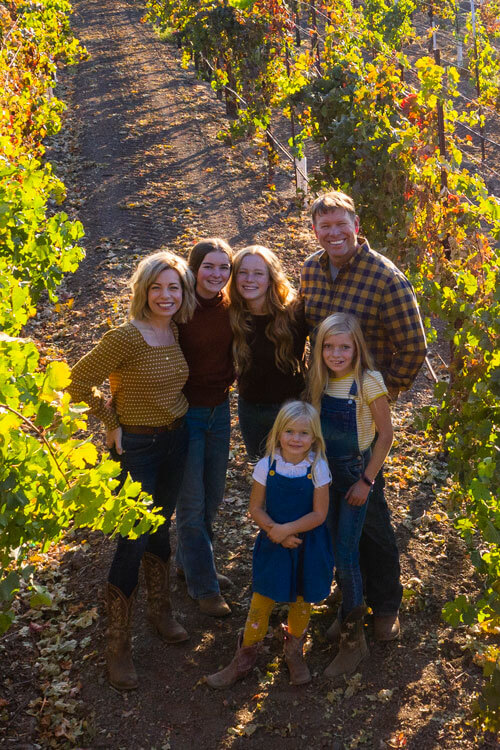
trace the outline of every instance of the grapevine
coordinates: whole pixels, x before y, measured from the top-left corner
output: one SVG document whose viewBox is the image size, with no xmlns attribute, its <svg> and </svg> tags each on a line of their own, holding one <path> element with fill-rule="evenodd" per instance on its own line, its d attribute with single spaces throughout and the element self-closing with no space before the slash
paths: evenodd
<svg viewBox="0 0 500 750">
<path fill-rule="evenodd" d="M 450 348 L 449 379 L 436 385 L 437 406 L 424 415 L 425 428 L 440 435 L 448 458 L 451 488 L 446 498 L 451 519 L 469 546 L 471 558 L 485 585 L 478 602 L 461 598 L 444 606 L 444 617 L 455 625 L 467 625 L 471 630 L 470 644 L 488 682 L 476 706 L 479 725 L 493 731 L 500 729 L 500 717 L 495 693 L 500 679 L 500 648 L 489 638 L 500 631 L 500 495 L 499 417 L 500 359 L 497 346 L 500 335 L 500 261 L 498 243 L 500 236 L 500 204 L 473 169 L 467 153 L 471 135 L 483 127 L 485 108 L 498 109 L 500 85 L 498 51 L 491 41 L 497 37 L 496 2 L 484 3 L 476 20 L 476 46 L 472 39 L 472 22 L 469 14 L 463 39 L 471 82 L 479 80 L 475 99 L 465 106 L 461 86 L 464 69 L 440 62 L 435 35 L 451 21 L 456 43 L 462 40 L 457 4 L 389 3 L 373 0 L 358 8 L 348 0 L 315 4 L 313 27 L 307 28 L 310 3 L 305 3 L 300 19 L 296 7 L 270 0 L 172 4 L 149 0 L 150 19 L 177 29 L 190 57 L 213 60 L 216 48 L 222 50 L 221 64 L 214 64 L 213 88 L 230 87 L 246 102 L 231 114 L 239 117 L 239 133 L 267 128 L 275 111 L 297 117 L 300 128 L 290 143 L 299 157 L 311 139 L 319 145 L 324 159 L 309 181 L 313 190 L 342 189 L 351 194 L 359 207 L 363 232 L 407 271 L 415 286 L 432 337 L 432 319 L 441 319 Z M 416 25 L 416 11 L 424 11 L 433 24 L 425 34 Z M 405 54 L 405 46 L 431 43 L 418 58 Z M 305 33 L 311 34 L 311 48 L 296 44 Z M 233 19 L 223 31 L 220 19 Z"/>
<path fill-rule="evenodd" d="M 85 53 L 69 29 L 70 4 L 64 0 L 43 0 L 33 5 L 15 0 L 0 6 L 0 78 L 3 84 L 0 96 L 0 144 L 3 156 L 0 165 L 0 590 L 0 634 L 9 627 L 21 605 L 16 596 L 20 590 L 31 590 L 30 604 L 34 607 L 50 604 L 50 596 L 36 584 L 36 571 L 29 561 L 35 548 L 45 549 L 71 527 L 87 527 L 109 533 L 138 534 L 161 523 L 138 484 L 128 479 L 119 493 L 115 494 L 119 464 L 100 457 L 90 439 L 75 436 L 87 426 L 86 406 L 71 404 L 65 389 L 69 382 L 69 367 L 63 362 L 44 362 L 34 342 L 21 336 L 24 324 L 36 313 L 37 303 L 46 295 L 51 302 L 57 301 L 57 289 L 65 274 L 75 271 L 84 253 L 78 243 L 84 233 L 80 222 L 70 220 L 64 211 L 49 209 L 49 203 L 61 204 L 66 190 L 44 158 L 43 138 L 60 130 L 64 106 L 53 94 L 57 65 L 76 63 Z"/>
</svg>

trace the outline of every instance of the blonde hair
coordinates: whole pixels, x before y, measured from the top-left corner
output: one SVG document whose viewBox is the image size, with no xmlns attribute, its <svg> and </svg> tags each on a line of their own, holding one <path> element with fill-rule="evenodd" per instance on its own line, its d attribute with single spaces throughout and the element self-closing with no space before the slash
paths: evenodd
<svg viewBox="0 0 500 750">
<path fill-rule="evenodd" d="M 332 335 L 347 334 L 353 339 L 355 351 L 353 359 L 353 371 L 359 395 L 362 396 L 362 387 L 363 375 L 366 370 L 374 370 L 375 366 L 371 355 L 367 347 L 361 328 L 357 319 L 354 315 L 347 313 L 335 313 L 324 320 L 319 326 L 312 356 L 312 362 L 308 375 L 308 393 L 312 404 L 319 409 L 322 395 L 328 386 L 329 370 L 323 359 L 323 348 L 325 339 Z"/>
<path fill-rule="evenodd" d="M 175 270 L 179 277 L 182 289 L 182 305 L 172 318 L 177 322 L 184 323 L 190 320 L 195 310 L 196 300 L 194 291 L 195 281 L 193 274 L 184 259 L 167 250 L 160 250 L 142 259 L 138 265 L 131 279 L 130 284 L 132 291 L 132 297 L 129 309 L 129 318 L 139 320 L 147 320 L 151 313 L 148 303 L 148 292 L 151 285 L 163 270 Z"/>
<path fill-rule="evenodd" d="M 252 329 L 248 305 L 238 290 L 236 281 L 238 272 L 244 258 L 250 255 L 261 257 L 269 271 L 270 283 L 266 292 L 265 311 L 272 318 L 266 328 L 265 334 L 275 346 L 275 360 L 277 368 L 284 373 L 294 372 L 301 369 L 301 365 L 294 353 L 294 343 L 290 323 L 295 317 L 294 303 L 296 299 L 296 293 L 286 277 L 279 260 L 274 252 L 263 246 L 250 245 L 237 252 L 233 260 L 233 273 L 229 284 L 230 318 L 234 336 L 233 345 L 233 354 L 237 370 L 242 373 L 250 366 L 252 355 L 248 342 Z"/>
<path fill-rule="evenodd" d="M 266 442 L 266 451 L 265 455 L 270 457 L 271 460 L 280 446 L 280 436 L 287 429 L 289 425 L 301 419 L 307 420 L 313 437 L 313 442 L 310 449 L 315 453 L 311 469 L 314 476 L 315 469 L 319 460 L 322 459 L 326 461 L 324 440 L 322 434 L 319 414 L 316 408 L 309 403 L 297 400 L 285 403 L 279 411 Z"/>
<path fill-rule="evenodd" d="M 319 215 L 323 215 L 338 209 L 344 209 L 353 219 L 356 215 L 356 211 L 354 202 L 352 198 L 341 191 L 331 191 L 320 196 L 314 201 L 311 207 L 312 221 L 314 225 Z"/>
</svg>

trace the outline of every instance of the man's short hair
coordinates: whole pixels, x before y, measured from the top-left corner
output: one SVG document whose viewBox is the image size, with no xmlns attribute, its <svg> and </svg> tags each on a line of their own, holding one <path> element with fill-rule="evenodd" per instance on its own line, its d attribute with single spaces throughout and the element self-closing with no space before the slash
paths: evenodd
<svg viewBox="0 0 500 750">
<path fill-rule="evenodd" d="M 342 191 L 331 191 L 320 196 L 313 202 L 311 209 L 313 225 L 315 222 L 317 216 L 326 214 L 340 208 L 346 210 L 352 217 L 356 217 L 356 211 L 353 199 Z"/>
</svg>

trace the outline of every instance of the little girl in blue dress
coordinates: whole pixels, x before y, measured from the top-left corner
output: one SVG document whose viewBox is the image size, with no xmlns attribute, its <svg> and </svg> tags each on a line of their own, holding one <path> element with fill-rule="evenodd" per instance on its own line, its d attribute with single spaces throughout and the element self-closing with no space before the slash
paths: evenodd
<svg viewBox="0 0 500 750">
<path fill-rule="evenodd" d="M 228 687 L 248 674 L 255 662 L 259 645 L 267 632 L 270 614 L 276 602 L 289 602 L 288 624 L 285 630 L 284 654 L 290 673 L 290 684 L 302 684 L 312 679 L 302 653 L 312 605 L 328 596 L 332 579 L 333 557 L 331 538 L 325 522 L 328 511 L 330 474 L 326 460 L 318 412 L 310 404 L 293 400 L 281 408 L 268 438 L 265 457 L 258 462 L 253 473 L 254 480 L 250 500 L 250 515 L 260 528 L 253 552 L 253 595 L 243 635 L 239 639 L 235 656 L 227 668 L 207 677 L 207 683 L 214 688 Z"/>
</svg>

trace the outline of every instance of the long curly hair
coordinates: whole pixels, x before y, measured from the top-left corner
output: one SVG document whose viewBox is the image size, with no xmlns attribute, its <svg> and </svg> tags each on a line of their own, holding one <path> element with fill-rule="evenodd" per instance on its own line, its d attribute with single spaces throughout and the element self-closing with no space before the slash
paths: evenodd
<svg viewBox="0 0 500 750">
<path fill-rule="evenodd" d="M 299 370 L 301 365 L 294 353 L 294 344 L 291 325 L 295 319 L 295 309 L 296 293 L 286 277 L 280 262 L 275 253 L 264 246 L 250 245 L 237 252 L 233 260 L 233 271 L 229 285 L 230 309 L 230 318 L 234 336 L 233 345 L 233 354 L 237 372 L 242 373 L 251 365 L 252 355 L 248 340 L 252 332 L 252 327 L 249 307 L 237 288 L 237 278 L 239 269 L 244 258 L 250 255 L 260 256 L 265 263 L 269 273 L 270 281 L 266 294 L 264 313 L 271 315 L 271 319 L 265 330 L 267 338 L 275 344 L 275 360 L 277 368 L 285 374 Z"/>
</svg>

